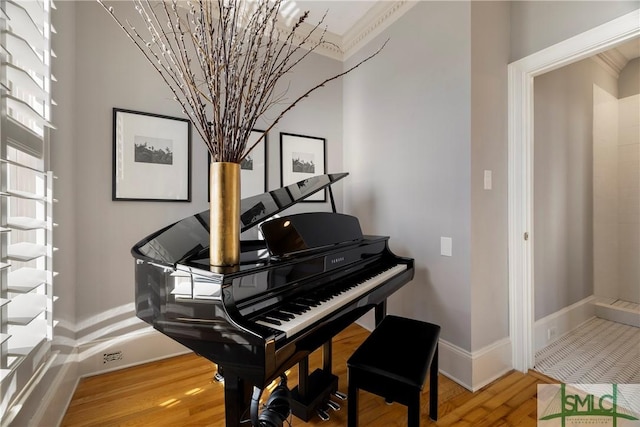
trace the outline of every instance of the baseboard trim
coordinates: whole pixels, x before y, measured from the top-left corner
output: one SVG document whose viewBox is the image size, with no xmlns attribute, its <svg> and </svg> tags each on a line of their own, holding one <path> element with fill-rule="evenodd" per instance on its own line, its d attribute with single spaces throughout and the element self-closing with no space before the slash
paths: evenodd
<svg viewBox="0 0 640 427">
<path fill-rule="evenodd" d="M 468 390 L 474 392 L 497 379 L 513 369 L 511 360 L 512 354 L 511 342 L 510 338 L 504 338 L 472 353 L 441 339 L 439 343 L 440 354 L 439 361 L 440 372 Z"/>
<path fill-rule="evenodd" d="M 596 299 L 593 295 L 534 322 L 534 352 L 538 351 L 595 316 L 595 310 L 594 303 Z"/>
<path fill-rule="evenodd" d="M 473 391 L 472 376 L 472 355 L 467 351 L 441 338 L 439 341 L 439 372 L 468 390 Z"/>
<path fill-rule="evenodd" d="M 595 311 L 595 315 L 600 318 L 636 327 L 640 327 L 640 311 L 623 307 L 614 306 L 606 303 L 594 302 Z"/>
<path fill-rule="evenodd" d="M 472 359 L 473 361 L 473 386 L 472 391 L 476 391 L 499 378 L 513 369 L 512 358 L 512 345 L 510 337 L 506 337 L 473 353 Z"/>
<path fill-rule="evenodd" d="M 78 362 L 79 378 L 100 374 L 188 353 L 192 351 L 150 327 L 114 338 L 102 339 L 79 345 L 77 358 Z"/>
</svg>

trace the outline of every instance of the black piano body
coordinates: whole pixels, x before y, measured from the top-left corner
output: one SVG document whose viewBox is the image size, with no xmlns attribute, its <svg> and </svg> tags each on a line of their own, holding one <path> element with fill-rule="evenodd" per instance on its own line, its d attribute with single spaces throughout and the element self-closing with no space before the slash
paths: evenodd
<svg viewBox="0 0 640 427">
<path fill-rule="evenodd" d="M 227 427 L 240 425 L 247 413 L 252 387 L 262 389 L 288 369 L 306 361 L 309 354 L 325 345 L 325 370 L 330 370 L 330 339 L 372 308 L 376 309 L 376 321 L 380 321 L 385 314 L 387 297 L 410 281 L 414 274 L 413 259 L 395 256 L 390 250 L 387 236 L 367 236 L 330 245 L 301 251 L 293 255 L 281 254 L 275 256 L 267 250 L 265 240 L 241 241 L 240 265 L 225 269 L 210 267 L 208 254 L 209 234 L 209 211 L 204 211 L 170 225 L 148 236 L 131 249 L 135 259 L 136 315 L 159 331 L 223 368 L 225 385 L 225 414 Z M 241 200 L 241 231 L 246 231 L 348 175 L 348 173 L 322 175 L 267 193 Z M 283 306 L 294 307 L 326 299 L 330 300 L 310 308 L 307 320 L 286 327 L 270 323 Z M 301 372 L 300 387 L 307 386 Z M 341 234 L 333 229 L 331 234 Z"/>
</svg>

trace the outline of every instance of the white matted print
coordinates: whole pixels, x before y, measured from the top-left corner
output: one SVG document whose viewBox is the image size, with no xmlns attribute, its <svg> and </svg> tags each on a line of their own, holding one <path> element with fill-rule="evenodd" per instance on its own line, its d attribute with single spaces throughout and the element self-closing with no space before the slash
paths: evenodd
<svg viewBox="0 0 640 427">
<path fill-rule="evenodd" d="M 267 146 L 267 134 L 250 152 L 241 163 L 241 197 L 244 198 L 265 193 L 267 190 L 266 180 L 267 172 L 266 160 Z M 247 143 L 247 147 L 253 146 L 263 135 L 264 131 L 255 129 L 251 131 L 249 139 Z"/>
<path fill-rule="evenodd" d="M 325 174 L 325 170 L 326 140 L 323 138 L 286 133 L 280 133 L 281 173 L 281 186 L 283 187 L 309 178 L 315 176 Z M 302 201 L 307 202 L 326 202 L 326 190 L 323 190 Z"/>
<path fill-rule="evenodd" d="M 186 119 L 113 108 L 113 173 L 112 200 L 167 201 L 178 201 L 187 202 L 191 201 L 191 123 Z"/>
</svg>

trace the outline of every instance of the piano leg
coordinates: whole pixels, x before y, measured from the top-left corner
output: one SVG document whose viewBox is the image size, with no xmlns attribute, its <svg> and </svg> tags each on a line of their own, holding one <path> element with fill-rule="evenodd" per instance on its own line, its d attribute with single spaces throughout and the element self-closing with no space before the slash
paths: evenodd
<svg viewBox="0 0 640 427">
<path fill-rule="evenodd" d="M 298 389 L 299 395 L 305 397 L 308 395 L 308 391 L 309 385 L 308 386 L 309 376 L 309 361 L 308 357 L 306 357 L 300 361 L 298 365 L 299 376 Z"/>
<path fill-rule="evenodd" d="M 252 387 L 241 378 L 228 372 L 225 372 L 224 381 L 225 403 L 225 423 L 226 427 L 237 427 L 241 425 L 243 414 L 248 414 L 248 410 L 250 403 Z M 247 419 L 250 417 L 247 415 Z"/>
<path fill-rule="evenodd" d="M 376 328 L 384 318 L 386 316 L 387 308 L 387 301 L 386 299 L 382 301 L 382 302 L 375 306 L 375 322 Z"/>
<path fill-rule="evenodd" d="M 323 369 L 327 372 L 331 372 L 332 370 L 332 341 L 330 340 L 323 345 Z"/>
<path fill-rule="evenodd" d="M 331 359 L 332 345 L 330 340 L 323 345 L 323 369 L 317 369 L 309 376 L 309 361 L 307 356 L 298 363 L 299 377 L 298 385 L 291 391 L 291 408 L 293 415 L 307 422 L 317 414 L 324 420 L 328 419 L 326 408 L 332 394 L 337 393 L 338 383 L 338 377 L 332 374 L 331 367 Z"/>
<path fill-rule="evenodd" d="M 224 380 L 224 374 L 223 369 L 221 366 L 217 366 L 217 370 L 215 374 L 214 375 L 214 381 L 219 382 L 223 382 Z"/>
</svg>

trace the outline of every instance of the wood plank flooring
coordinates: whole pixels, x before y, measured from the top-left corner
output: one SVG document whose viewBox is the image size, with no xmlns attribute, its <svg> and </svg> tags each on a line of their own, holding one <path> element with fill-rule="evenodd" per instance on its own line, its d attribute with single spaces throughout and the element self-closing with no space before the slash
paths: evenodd
<svg viewBox="0 0 640 427">
<path fill-rule="evenodd" d="M 193 354 L 189 354 L 83 379 L 78 386 L 62 423 L 63 427 L 97 426 L 212 427 L 224 426 L 224 398 L 223 385 L 214 381 L 215 365 L 203 358 Z M 421 426 L 536 426 L 536 385 L 556 382 L 535 372 L 527 373 L 511 372 L 476 393 L 470 392 L 443 375 L 439 375 L 439 419 L 436 423 L 428 418 L 429 389 L 427 380 L 422 397 Z M 360 390 L 359 415 L 361 426 L 407 426 L 407 408 L 396 403 L 387 405 L 381 397 Z M 335 337 L 333 348 L 333 372 L 339 376 L 339 389 L 346 394 L 347 388 L 346 360 L 369 334 L 367 330 L 354 324 Z M 330 412 L 331 419 L 325 422 L 315 418 L 306 423 L 295 417 L 290 418 L 292 426 L 321 425 L 326 427 L 347 426 L 347 401 L 342 401 L 340 411 Z M 310 356 L 310 372 L 321 365 L 321 354 L 319 350 Z M 288 373 L 290 389 L 297 385 L 297 368 Z"/>
</svg>

